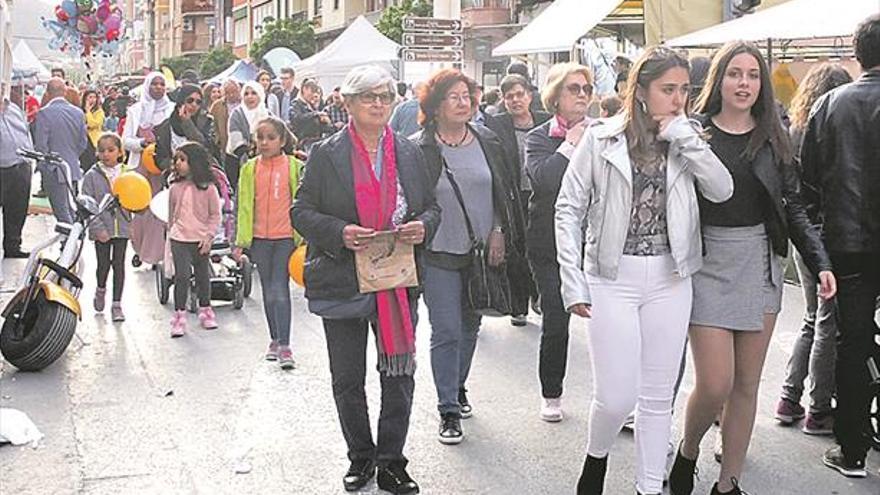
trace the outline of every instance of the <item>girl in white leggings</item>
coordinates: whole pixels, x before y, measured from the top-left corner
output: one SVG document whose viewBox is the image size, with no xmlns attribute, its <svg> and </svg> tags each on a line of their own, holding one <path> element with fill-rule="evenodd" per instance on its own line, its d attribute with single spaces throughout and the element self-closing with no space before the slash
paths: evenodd
<svg viewBox="0 0 880 495">
<path fill-rule="evenodd" d="M 673 391 L 684 346 L 692 300 L 690 275 L 700 268 L 702 260 L 695 183 L 708 200 L 723 201 L 732 195 L 733 183 L 728 172 L 700 136 L 700 128 L 684 116 L 689 88 L 688 61 L 670 49 L 654 46 L 633 65 L 622 115 L 594 124 L 576 148 L 562 182 L 556 205 L 556 237 L 564 306 L 572 313 L 591 319 L 589 331 L 594 381 L 586 459 L 578 485 L 578 495 L 591 495 L 603 493 L 607 455 L 628 414 L 636 408 L 637 492 L 644 495 L 661 493 L 672 411 Z"/>
</svg>

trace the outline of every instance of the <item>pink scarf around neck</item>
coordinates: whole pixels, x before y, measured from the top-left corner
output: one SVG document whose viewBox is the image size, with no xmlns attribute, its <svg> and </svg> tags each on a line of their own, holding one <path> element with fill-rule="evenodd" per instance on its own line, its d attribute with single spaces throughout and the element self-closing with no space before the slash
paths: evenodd
<svg viewBox="0 0 880 495">
<path fill-rule="evenodd" d="M 383 153 L 381 178 L 377 178 L 364 142 L 355 130 L 354 122 L 349 121 L 348 130 L 352 143 L 352 166 L 356 204 L 360 225 L 377 231 L 393 229 L 392 218 L 397 202 L 398 186 L 393 129 L 386 125 L 379 152 Z M 415 370 L 415 348 L 414 331 L 406 287 L 376 292 L 376 300 L 378 316 L 378 328 L 379 370 L 390 376 L 413 375 Z"/>
</svg>

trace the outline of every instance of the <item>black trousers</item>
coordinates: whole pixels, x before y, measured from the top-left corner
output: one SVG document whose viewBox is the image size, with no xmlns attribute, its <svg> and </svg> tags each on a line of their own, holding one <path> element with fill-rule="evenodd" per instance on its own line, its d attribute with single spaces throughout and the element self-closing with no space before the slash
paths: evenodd
<svg viewBox="0 0 880 495">
<path fill-rule="evenodd" d="M 3 252 L 10 252 L 19 251 L 21 247 L 23 225 L 26 218 L 31 187 L 31 168 L 29 163 L 23 162 L 11 167 L 5 168 L 0 168 L 0 207 L 3 211 Z"/>
<path fill-rule="evenodd" d="M 107 242 L 95 242 L 95 246 L 97 262 L 96 279 L 97 277 L 97 286 L 102 289 L 106 288 L 107 279 L 111 268 L 113 269 L 113 291 L 112 298 L 113 302 L 119 302 L 121 299 L 125 278 L 125 260 L 126 250 L 128 242 L 128 238 L 113 238 Z"/>
<path fill-rule="evenodd" d="M 224 167 L 227 177 L 233 190 L 237 192 L 238 188 L 238 183 L 241 164 L 239 157 L 235 156 L 236 155 L 223 154 L 224 160 L 225 160 Z"/>
<path fill-rule="evenodd" d="M 349 460 L 364 459 L 374 459 L 380 466 L 395 462 L 406 461 L 403 450 L 408 432 L 414 387 L 414 376 L 388 376 L 380 373 L 381 395 L 381 409 L 378 424 L 377 442 L 373 442 L 365 392 L 366 356 L 369 322 L 365 319 L 344 319 L 335 320 L 323 319 L 329 357 L 333 393 L 341 426 L 348 448 Z"/>
<path fill-rule="evenodd" d="M 837 404 L 835 412 L 834 433 L 847 460 L 864 460 L 869 447 L 870 376 L 866 363 L 867 359 L 872 356 L 877 360 L 880 355 L 874 339 L 879 330 L 873 320 L 877 299 L 880 295 L 880 253 L 830 253 L 838 285 L 837 302 L 839 325 L 836 370 Z"/>
<path fill-rule="evenodd" d="M 558 263 L 553 259 L 544 255 L 530 253 L 530 262 L 541 299 L 542 321 L 542 330 L 539 354 L 539 373 L 543 398 L 559 398 L 563 392 L 563 381 L 566 373 L 569 337 L 569 328 L 570 314 L 564 309 L 561 293 L 561 282 Z"/>
<path fill-rule="evenodd" d="M 171 239 L 171 248 L 175 272 L 174 277 L 174 304 L 177 311 L 185 310 L 189 293 L 191 276 L 195 273 L 196 291 L 200 308 L 210 306 L 210 273 L 208 255 L 199 254 L 198 242 L 182 242 Z"/>
</svg>

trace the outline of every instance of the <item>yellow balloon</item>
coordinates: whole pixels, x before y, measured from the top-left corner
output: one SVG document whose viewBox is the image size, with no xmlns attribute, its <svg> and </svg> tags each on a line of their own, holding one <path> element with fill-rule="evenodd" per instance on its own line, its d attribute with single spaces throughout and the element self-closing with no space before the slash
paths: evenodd
<svg viewBox="0 0 880 495">
<path fill-rule="evenodd" d="M 111 189 L 113 194 L 118 198 L 121 206 L 127 210 L 132 211 L 140 211 L 146 209 L 149 205 L 152 198 L 152 193 L 150 185 L 146 178 L 137 172 L 131 171 L 120 174 L 113 182 Z"/>
<path fill-rule="evenodd" d="M 155 159 L 156 148 L 156 144 L 153 143 L 145 147 L 143 151 L 142 150 L 141 162 L 146 170 L 153 175 L 160 175 L 162 172 L 157 165 Z"/>
<path fill-rule="evenodd" d="M 305 287 L 304 278 L 304 267 L 306 256 L 306 252 L 307 246 L 304 244 L 298 247 L 291 255 L 289 259 L 288 268 L 289 274 L 296 284 L 302 287 Z"/>
</svg>

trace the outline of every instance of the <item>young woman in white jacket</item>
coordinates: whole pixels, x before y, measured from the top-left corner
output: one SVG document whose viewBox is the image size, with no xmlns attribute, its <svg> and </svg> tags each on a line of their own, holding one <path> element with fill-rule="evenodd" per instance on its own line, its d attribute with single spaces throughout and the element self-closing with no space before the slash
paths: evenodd
<svg viewBox="0 0 880 495">
<path fill-rule="evenodd" d="M 733 184 L 730 174 L 702 138 L 699 125 L 685 117 L 689 86 L 688 61 L 672 50 L 658 46 L 647 50 L 631 69 L 622 115 L 596 123 L 577 147 L 566 171 L 556 205 L 556 236 L 564 305 L 568 311 L 590 320 L 588 333 L 594 381 L 586 459 L 578 485 L 578 495 L 602 494 L 608 453 L 629 412 L 636 410 L 635 436 L 637 453 L 636 489 L 639 494 L 661 494 L 671 425 L 673 390 L 685 344 L 692 299 L 691 275 L 701 268 L 702 256 L 699 215 L 694 183 L 706 199 L 721 202 L 732 196 Z"/>
</svg>

